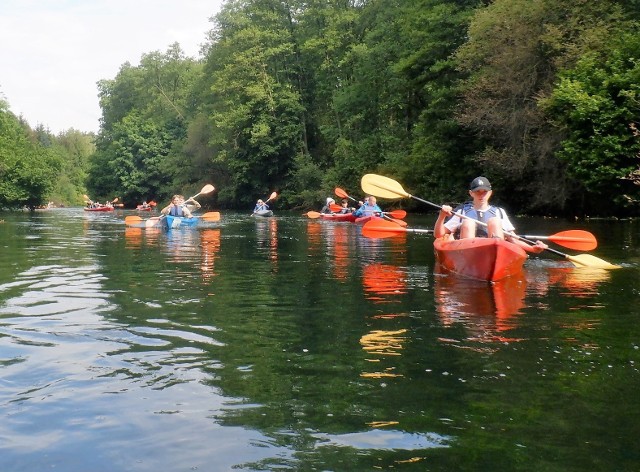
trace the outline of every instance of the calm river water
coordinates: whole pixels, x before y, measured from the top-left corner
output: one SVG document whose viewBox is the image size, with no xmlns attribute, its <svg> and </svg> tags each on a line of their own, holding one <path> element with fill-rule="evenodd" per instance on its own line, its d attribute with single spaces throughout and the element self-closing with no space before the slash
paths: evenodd
<svg viewBox="0 0 640 472">
<path fill-rule="evenodd" d="M 545 234 L 578 227 L 595 233 L 601 245 L 592 254 L 624 266 L 614 271 L 576 269 L 562 257 L 546 252 L 527 261 L 525 275 L 492 286 L 435 274 L 431 237 L 424 234 L 377 240 L 362 237 L 356 224 L 323 222 L 292 214 L 264 220 L 225 212 L 220 223 L 208 228 L 170 231 L 124 227 L 124 213 L 92 214 L 73 208 L 31 213 L 6 213 L 0 227 L 0 470 L 16 472 L 297 470 L 338 471 L 374 470 L 483 471 L 640 471 L 640 221 L 575 222 L 536 219 L 516 220 L 521 233 Z M 432 227 L 434 215 L 408 218 L 411 227 Z"/>
</svg>

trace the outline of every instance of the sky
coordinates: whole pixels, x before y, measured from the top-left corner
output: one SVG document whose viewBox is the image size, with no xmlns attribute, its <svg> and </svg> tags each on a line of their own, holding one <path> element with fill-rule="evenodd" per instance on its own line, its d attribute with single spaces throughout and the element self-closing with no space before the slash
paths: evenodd
<svg viewBox="0 0 640 472">
<path fill-rule="evenodd" d="M 101 113 L 96 82 L 106 79 L 114 79 L 123 64 L 139 65 L 142 55 L 155 51 L 165 52 L 171 44 L 178 42 L 187 56 L 200 57 L 199 51 L 213 25 L 209 20 L 220 10 L 223 0 L 0 0 L 0 98 L 4 99 L 13 113 L 24 118 L 33 129 L 40 124 L 56 135 L 71 128 L 86 132 L 98 132 Z"/>
</svg>

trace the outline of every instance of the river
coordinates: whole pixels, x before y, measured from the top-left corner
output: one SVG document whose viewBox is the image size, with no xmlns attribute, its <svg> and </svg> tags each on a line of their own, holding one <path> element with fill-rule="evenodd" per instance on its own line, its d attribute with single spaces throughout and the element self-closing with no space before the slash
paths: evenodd
<svg viewBox="0 0 640 472">
<path fill-rule="evenodd" d="M 409 234 L 383 239 L 364 238 L 356 224 L 322 222 L 291 213 L 263 219 L 223 211 L 221 221 L 191 231 L 125 228 L 123 211 L 101 214 L 74 209 L 57 209 L 31 213 L 3 213 L 0 225 L 0 470 L 13 472 L 54 470 L 67 472 L 280 470 L 577 471 L 640 471 L 640 223 L 636 221 L 568 221 L 552 219 L 514 219 L 521 233 L 547 234 L 566 229 L 585 229 L 595 234 L 600 245 L 592 254 L 623 267 L 613 271 L 575 268 L 568 260 L 546 251 L 527 260 L 524 274 L 492 285 L 437 273 L 429 234 Z M 434 214 L 407 218 L 411 228 L 430 228 Z"/>
</svg>

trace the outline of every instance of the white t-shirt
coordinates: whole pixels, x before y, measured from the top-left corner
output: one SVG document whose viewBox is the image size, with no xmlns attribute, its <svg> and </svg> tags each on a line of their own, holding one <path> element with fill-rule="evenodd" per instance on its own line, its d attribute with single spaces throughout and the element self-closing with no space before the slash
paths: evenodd
<svg viewBox="0 0 640 472">
<path fill-rule="evenodd" d="M 485 211 L 480 212 L 474 209 L 472 205 L 466 204 L 461 207 L 456 209 L 454 214 L 444 225 L 451 233 L 455 233 L 462 224 L 462 218 L 456 214 L 462 212 L 462 214 L 478 222 L 482 222 L 492 217 L 497 217 L 501 219 L 503 232 L 513 232 L 515 228 L 509 219 L 506 213 L 503 209 L 497 207 L 491 206 Z"/>
</svg>

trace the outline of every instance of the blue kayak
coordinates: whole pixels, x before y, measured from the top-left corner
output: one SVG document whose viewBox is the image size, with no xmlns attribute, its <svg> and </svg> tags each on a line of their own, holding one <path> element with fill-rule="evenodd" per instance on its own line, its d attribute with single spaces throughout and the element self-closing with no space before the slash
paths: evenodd
<svg viewBox="0 0 640 472">
<path fill-rule="evenodd" d="M 168 215 L 164 218 L 167 229 L 169 229 L 189 227 L 193 227 L 197 225 L 199 221 L 199 218 L 195 217 L 188 218 Z"/>
<path fill-rule="evenodd" d="M 272 217 L 273 215 L 273 211 L 271 210 L 260 210 L 253 213 L 254 216 L 267 217 Z"/>
</svg>

